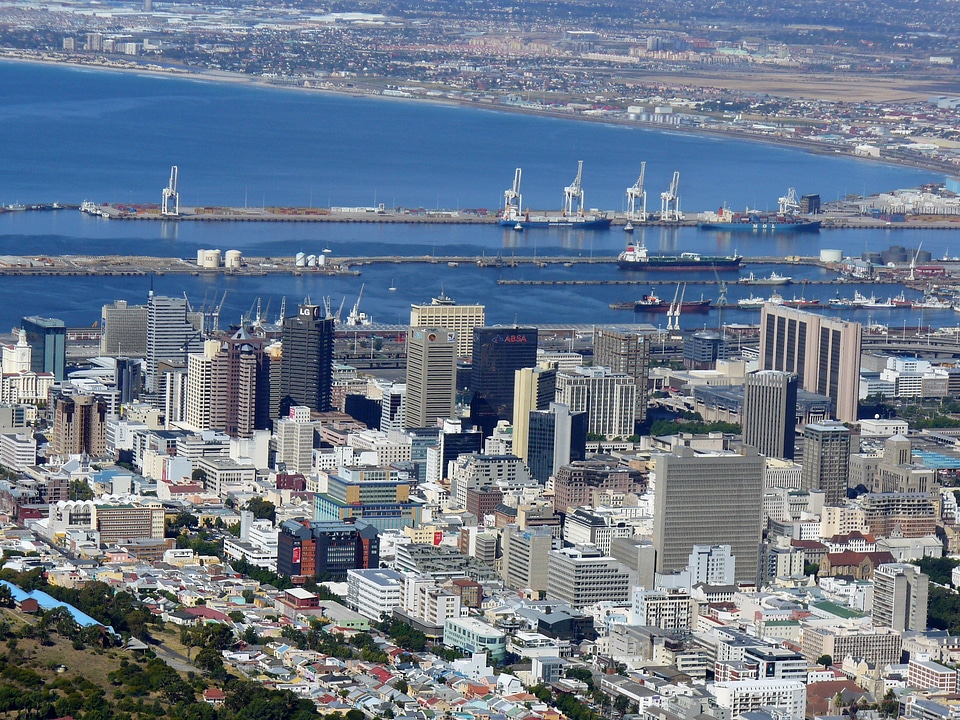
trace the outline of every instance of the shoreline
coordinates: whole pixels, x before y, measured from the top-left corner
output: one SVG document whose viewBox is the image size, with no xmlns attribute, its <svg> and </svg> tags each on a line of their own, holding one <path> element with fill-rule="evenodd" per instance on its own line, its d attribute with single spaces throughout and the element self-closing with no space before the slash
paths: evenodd
<svg viewBox="0 0 960 720">
<path fill-rule="evenodd" d="M 538 110 L 446 97 L 393 97 L 359 89 L 353 91 L 341 88 L 294 85 L 272 82 L 268 79 L 220 70 L 198 69 L 170 65 L 168 69 L 161 69 L 158 63 L 143 64 L 126 59 L 117 65 L 106 62 L 81 62 L 76 60 L 30 55 L 31 51 L 0 49 L 0 62 L 13 62 L 106 72 L 144 74 L 155 77 L 247 86 L 262 89 L 328 94 L 348 98 L 424 103 L 445 107 L 481 110 L 571 121 L 600 123 L 615 127 L 633 128 L 647 131 L 709 137 L 770 145 L 826 156 L 838 156 L 849 159 L 875 162 L 934 173 L 945 177 L 960 178 L 960 165 L 939 161 L 908 160 L 891 157 L 871 157 L 855 155 L 846 145 L 830 145 L 813 140 L 769 136 L 733 129 L 687 127 L 637 121 L 621 118 L 586 116 L 575 111 L 552 110 L 548 109 Z"/>
</svg>

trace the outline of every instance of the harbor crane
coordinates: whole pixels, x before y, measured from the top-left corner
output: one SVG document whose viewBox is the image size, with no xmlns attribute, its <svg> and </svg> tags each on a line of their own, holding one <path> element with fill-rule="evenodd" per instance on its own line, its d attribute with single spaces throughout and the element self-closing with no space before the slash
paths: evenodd
<svg viewBox="0 0 960 720">
<path fill-rule="evenodd" d="M 521 212 L 522 204 L 522 197 L 520 189 L 522 172 L 522 168 L 516 168 L 514 180 L 512 187 L 508 189 L 504 192 L 505 202 L 504 213 L 504 217 L 511 215 L 514 207 L 517 215 Z"/>
<path fill-rule="evenodd" d="M 177 189 L 178 179 L 178 166 L 174 165 L 171 169 L 168 186 L 163 189 L 162 193 L 161 216 L 179 216 L 180 200 L 179 193 Z"/>
<path fill-rule="evenodd" d="M 583 161 L 581 159 L 578 164 L 578 169 L 576 177 L 572 184 L 564 188 L 564 204 L 563 215 L 572 215 L 576 214 L 583 215 L 584 209 L 584 193 L 581 185 Z"/>
<path fill-rule="evenodd" d="M 661 193 L 661 209 L 660 220 L 666 222 L 678 222 L 682 220 L 682 215 L 680 211 L 679 184 L 680 172 L 675 170 L 669 189 L 665 192 Z"/>
<path fill-rule="evenodd" d="M 627 202 L 627 214 L 628 222 L 636 221 L 639 222 L 645 222 L 647 218 L 646 207 L 646 192 L 644 189 L 645 167 L 646 162 L 641 162 L 641 166 L 639 178 L 634 185 L 626 190 Z"/>
<path fill-rule="evenodd" d="M 800 212 L 800 205 L 798 201 L 795 188 L 790 187 L 786 195 L 779 198 L 779 213 L 783 215 L 794 214 Z"/>
<path fill-rule="evenodd" d="M 922 248 L 922 240 L 916 251 L 911 259 L 910 266 L 910 273 L 909 277 L 910 281 L 915 281 L 915 272 L 916 266 L 920 252 Z"/>
<path fill-rule="evenodd" d="M 686 283 L 682 283 L 682 291 L 681 284 L 678 283 L 673 300 L 668 311 L 668 320 L 667 331 L 680 331 L 680 317 L 686 289 Z"/>
</svg>

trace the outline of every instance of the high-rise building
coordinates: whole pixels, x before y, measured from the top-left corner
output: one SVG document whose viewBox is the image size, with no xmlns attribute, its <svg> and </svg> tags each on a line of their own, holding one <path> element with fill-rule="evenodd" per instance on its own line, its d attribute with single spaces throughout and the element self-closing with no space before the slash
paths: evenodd
<svg viewBox="0 0 960 720">
<path fill-rule="evenodd" d="M 874 597 L 872 615 L 874 625 L 891 628 L 902 632 L 906 631 L 923 632 L 927 631 L 927 614 L 929 579 L 916 565 L 900 563 L 880 564 L 874 571 Z"/>
<path fill-rule="evenodd" d="M 532 477 L 543 484 L 561 467 L 575 461 L 585 460 L 586 454 L 587 412 L 571 413 L 567 407 L 561 403 L 551 403 L 548 410 L 535 410 L 528 413 L 527 462 Z"/>
<path fill-rule="evenodd" d="M 404 426 L 408 428 L 420 428 L 436 425 L 438 419 L 448 418 L 454 415 L 456 395 L 456 350 L 457 336 L 455 332 L 437 328 L 419 328 L 408 331 L 407 342 L 407 360 Z"/>
<path fill-rule="evenodd" d="M 613 372 L 605 367 L 583 367 L 571 372 L 564 371 L 557 374 L 556 402 L 564 404 L 574 413 L 583 412 L 588 413 L 588 431 L 610 439 L 617 438 L 624 439 L 634 434 L 636 415 L 636 401 L 637 387 L 633 378 L 626 374 Z"/>
<path fill-rule="evenodd" d="M 45 372 L 54 374 L 56 381 L 61 382 L 65 377 L 65 357 L 66 327 L 63 321 L 58 319 L 35 316 L 21 318 L 21 327 L 26 333 L 26 339 L 32 350 L 31 371 L 38 373 Z"/>
<path fill-rule="evenodd" d="M 515 375 L 513 413 L 512 423 L 513 427 L 513 452 L 523 460 L 527 460 L 527 451 L 529 420 L 529 412 L 539 410 L 546 410 L 555 397 L 556 369 L 537 366 L 516 370 Z"/>
<path fill-rule="evenodd" d="M 186 298 L 175 298 L 156 295 L 151 291 L 148 297 L 147 311 L 146 366 L 145 386 L 148 392 L 159 392 L 159 362 L 164 361 L 171 361 L 185 364 L 189 353 L 201 353 L 203 343 L 202 318 L 195 314 L 188 317 L 188 306 Z"/>
<path fill-rule="evenodd" d="M 274 423 L 277 447 L 276 454 L 276 465 L 284 464 L 286 473 L 310 473 L 313 463 L 314 425 L 310 417 L 310 409 L 305 406 L 294 406 L 289 409 L 288 417 L 281 418 Z"/>
<path fill-rule="evenodd" d="M 145 357 L 147 344 L 148 310 L 147 305 L 130 305 L 124 300 L 116 300 L 114 303 L 102 306 L 101 315 L 101 328 L 100 353 L 107 356 L 120 355 L 135 357 Z"/>
<path fill-rule="evenodd" d="M 614 603 L 628 602 L 630 595 L 630 571 L 611 557 L 602 555 L 594 546 L 587 545 L 549 551 L 548 566 L 547 592 L 550 597 L 559 599 L 576 608 L 582 608 L 602 601 Z"/>
<path fill-rule="evenodd" d="M 104 403 L 91 396 L 67 396 L 58 398 L 55 403 L 53 436 L 53 449 L 56 454 L 62 456 L 77 454 L 86 454 L 93 457 L 102 457 L 106 455 L 106 429 L 107 409 Z"/>
<path fill-rule="evenodd" d="M 202 353 L 189 354 L 187 358 L 187 378 L 186 421 L 196 430 L 208 430 L 213 429 L 211 417 L 212 396 L 213 388 L 213 363 L 219 348 L 219 344 L 215 339 L 204 342 Z"/>
<path fill-rule="evenodd" d="M 444 419 L 435 447 L 427 447 L 426 479 L 429 482 L 436 482 L 449 477 L 448 471 L 451 463 L 455 461 L 460 455 L 480 452 L 483 444 L 483 434 L 478 430 L 472 428 L 464 430 L 462 421 L 458 419 Z"/>
<path fill-rule="evenodd" d="M 382 392 L 380 426 L 380 430 L 386 432 L 403 430 L 405 407 L 406 386 L 402 383 L 395 383 L 384 388 Z"/>
<path fill-rule="evenodd" d="M 516 525 L 507 525 L 503 532 L 502 541 L 502 549 L 501 576 L 508 587 L 521 590 L 546 591 L 548 583 L 548 558 L 554 542 L 554 537 L 549 527 L 540 527 L 523 530 Z"/>
<path fill-rule="evenodd" d="M 688 447 L 679 447 L 672 453 L 657 456 L 654 507 L 654 543 L 657 553 L 656 572 L 664 574 L 686 569 L 692 549 L 697 545 L 729 545 L 736 560 L 736 581 L 756 582 L 761 534 L 764 459 L 748 446 L 741 446 L 736 453 L 699 453 Z"/>
<path fill-rule="evenodd" d="M 803 389 L 830 397 L 834 403 L 838 419 L 845 422 L 857 420 L 862 329 L 859 324 L 793 308 L 766 303 L 761 311 L 760 330 L 760 369 L 790 372 L 796 374 Z"/>
<path fill-rule="evenodd" d="M 471 401 L 471 421 L 482 429 L 485 436 L 490 434 L 498 420 L 513 420 L 514 387 L 516 370 L 534 367 L 537 363 L 538 332 L 536 328 L 505 327 L 478 327 L 473 330 L 473 362 L 470 381 Z"/>
<path fill-rule="evenodd" d="M 280 392 L 280 416 L 284 414 L 291 405 L 306 406 L 315 411 L 324 412 L 331 410 L 331 392 L 333 368 L 334 322 L 333 317 L 323 317 L 321 307 L 314 305 L 301 305 L 296 315 L 284 318 L 282 332 L 282 354 Z"/>
<path fill-rule="evenodd" d="M 745 375 L 744 398 L 742 423 L 744 442 L 758 449 L 762 456 L 794 460 L 797 405 L 797 376 L 791 373 L 769 370 L 762 370 Z"/>
<path fill-rule="evenodd" d="M 485 317 L 485 306 L 480 304 L 466 305 L 458 305 L 450 298 L 442 294 L 427 304 L 412 305 L 410 324 L 412 328 L 440 328 L 456 333 L 457 339 L 456 350 L 458 357 L 471 357 L 473 353 L 473 329 L 484 325 Z"/>
<path fill-rule="evenodd" d="M 602 460 L 571 461 L 573 462 L 555 469 L 554 490 L 554 511 L 560 513 L 566 513 L 568 509 L 593 504 L 593 492 L 604 491 L 620 493 L 629 493 L 640 492 L 643 487 L 642 472 L 615 463 L 611 464 Z"/>
<path fill-rule="evenodd" d="M 595 328 L 593 337 L 594 365 L 610 368 L 614 373 L 626 374 L 633 378 L 636 386 L 636 420 L 643 422 L 646 418 L 647 404 L 647 388 L 649 377 L 649 366 L 650 346 L 649 339 L 638 331 L 627 328 Z"/>
<path fill-rule="evenodd" d="M 822 423 L 809 423 L 804 428 L 803 458 L 801 480 L 801 489 L 805 491 L 821 490 L 825 493 L 824 504 L 828 506 L 838 506 L 845 503 L 847 496 L 851 442 L 850 430 L 842 423 L 826 421 Z"/>
<path fill-rule="evenodd" d="M 736 559 L 731 553 L 729 545 L 694 545 L 689 557 L 687 568 L 692 586 L 701 583 L 712 586 L 729 585 L 734 584 Z"/>
</svg>

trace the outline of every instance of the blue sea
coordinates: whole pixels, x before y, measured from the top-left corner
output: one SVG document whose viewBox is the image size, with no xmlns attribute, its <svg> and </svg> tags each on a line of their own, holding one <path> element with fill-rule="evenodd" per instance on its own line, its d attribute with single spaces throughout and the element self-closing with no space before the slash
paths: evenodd
<svg viewBox="0 0 960 720">
<path fill-rule="evenodd" d="M 722 205 L 772 207 L 789 186 L 830 200 L 852 193 L 870 193 L 944 180 L 930 172 L 744 141 L 410 101 L 365 98 L 61 66 L 6 62 L 0 64 L 0 203 L 158 202 L 172 164 L 178 164 L 183 205 L 395 206 L 451 209 L 498 208 L 516 167 L 522 167 L 524 204 L 535 209 L 560 209 L 563 187 L 573 180 L 579 159 L 584 161 L 583 182 L 587 206 L 619 211 L 645 160 L 649 208 L 655 208 L 674 171 L 679 171 L 682 209 L 690 213 Z M 282 257 L 331 249 L 334 255 L 616 255 L 625 245 L 624 232 L 543 231 L 519 234 L 491 226 L 442 226 L 343 224 L 107 222 L 71 211 L 0 214 L 0 255 L 129 254 L 195 258 L 197 248 L 238 249 L 249 255 Z M 277 313 L 282 296 L 290 303 L 329 297 L 336 308 L 345 297 L 349 308 L 364 285 L 362 309 L 381 322 L 406 322 L 411 306 L 443 291 L 461 302 L 486 302 L 490 322 L 662 322 L 663 318 L 610 310 L 609 302 L 633 299 L 651 290 L 643 286 L 501 286 L 499 278 L 607 279 L 624 276 L 614 265 L 502 269 L 423 264 L 365 266 L 360 277 L 331 278 L 279 276 L 248 278 L 163 276 L 152 280 L 158 293 L 189 296 L 194 303 L 225 290 L 224 322 L 235 322 L 259 297 Z M 897 244 L 928 249 L 936 256 L 960 254 L 960 234 L 954 231 L 829 231 L 813 237 L 739 238 L 698 231 L 650 228 L 637 233 L 652 251 L 776 256 L 816 254 L 823 247 L 856 254 Z M 0 328 L 7 329 L 28 313 L 59 317 L 75 327 L 97 321 L 100 306 L 117 298 L 143 303 L 152 279 L 142 277 L 0 278 Z M 873 311 L 872 322 L 955 324 L 952 312 Z M 684 327 L 756 321 L 756 312 L 730 310 L 681 318 Z M 784 296 L 833 297 L 834 287 L 812 285 L 783 289 Z M 829 279 L 830 274 L 816 268 L 779 269 L 799 280 Z M 686 297 L 716 297 L 717 287 L 690 285 Z M 728 301 L 751 294 L 748 287 L 730 287 Z M 677 280 L 710 280 L 712 276 L 685 275 Z M 669 298 L 675 289 L 662 287 L 656 292 Z M 765 276 L 774 266 L 750 268 Z"/>
</svg>

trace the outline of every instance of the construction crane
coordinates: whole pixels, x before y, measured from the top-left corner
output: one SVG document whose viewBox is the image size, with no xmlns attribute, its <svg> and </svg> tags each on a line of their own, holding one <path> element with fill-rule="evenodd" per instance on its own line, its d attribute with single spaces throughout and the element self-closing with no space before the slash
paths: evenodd
<svg viewBox="0 0 960 720">
<path fill-rule="evenodd" d="M 678 222 L 682 220 L 682 215 L 680 211 L 679 184 L 680 173 L 677 170 L 674 174 L 668 191 L 661 193 L 661 212 L 660 217 L 661 221 L 670 222 Z"/>
<path fill-rule="evenodd" d="M 522 168 L 515 168 L 515 175 L 512 187 L 508 189 L 504 192 L 505 203 L 504 204 L 504 218 L 519 216 L 522 205 L 521 184 Z"/>
<path fill-rule="evenodd" d="M 627 216 L 629 221 L 645 222 L 647 218 L 646 207 L 646 193 L 644 189 L 645 167 L 645 162 L 641 162 L 641 166 L 639 178 L 634 185 L 626 190 L 627 202 Z M 638 201 L 640 206 L 639 212 L 637 211 Z"/>
<path fill-rule="evenodd" d="M 910 265 L 910 273 L 909 277 L 910 281 L 915 281 L 915 272 L 916 266 L 920 252 L 922 248 L 922 240 L 918 247 L 911 260 Z"/>
<path fill-rule="evenodd" d="M 162 194 L 161 216 L 179 216 L 180 203 L 179 193 L 177 188 L 178 180 L 178 166 L 174 165 L 171 169 L 168 186 L 163 189 Z"/>
<path fill-rule="evenodd" d="M 576 177 L 572 184 L 564 188 L 564 206 L 563 211 L 564 215 L 583 214 L 584 208 L 584 194 L 581 184 L 583 160 L 578 161 L 578 169 Z"/>
<path fill-rule="evenodd" d="M 798 213 L 800 210 L 800 205 L 798 201 L 795 188 L 790 187 L 786 195 L 779 198 L 779 213 L 785 215 Z"/>
</svg>

